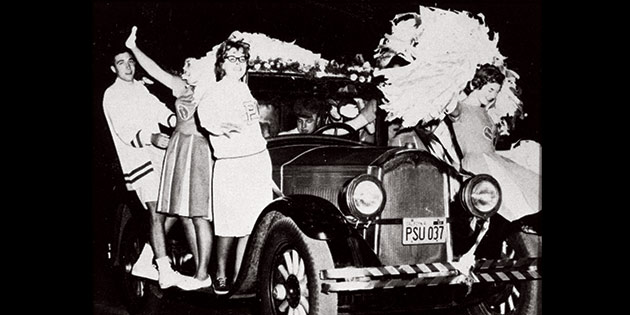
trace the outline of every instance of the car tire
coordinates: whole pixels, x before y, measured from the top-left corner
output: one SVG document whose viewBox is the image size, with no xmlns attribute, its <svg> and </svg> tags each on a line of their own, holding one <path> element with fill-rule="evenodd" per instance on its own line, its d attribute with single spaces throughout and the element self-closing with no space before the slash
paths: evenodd
<svg viewBox="0 0 630 315">
<path fill-rule="evenodd" d="M 263 247 L 258 276 L 258 291 L 260 299 L 261 315 L 293 314 L 292 307 L 296 312 L 301 307 L 305 311 L 294 314 L 325 315 L 337 315 L 337 293 L 331 293 L 325 294 L 320 291 L 322 283 L 319 277 L 319 270 L 333 268 L 334 264 L 328 246 L 325 241 L 315 240 L 306 236 L 290 218 L 282 218 L 272 224 Z"/>
<path fill-rule="evenodd" d="M 531 281 L 522 281 L 511 284 L 507 284 L 505 289 L 500 293 L 491 301 L 483 302 L 468 309 L 468 314 L 473 315 L 538 315 L 542 314 L 542 307 L 541 303 L 542 295 L 542 280 L 533 280 Z M 508 236 L 506 240 L 503 242 L 502 253 L 503 258 L 510 258 L 515 259 L 529 257 L 541 257 L 542 236 L 523 232 L 517 232 Z"/>
<path fill-rule="evenodd" d="M 149 296 L 151 292 L 150 286 L 153 285 L 150 281 L 132 275 L 131 271 L 134 264 L 137 260 L 143 247 L 147 240 L 137 221 L 134 220 L 125 225 L 122 237 L 120 249 L 120 263 L 118 272 L 119 276 L 119 283 L 122 301 L 127 310 L 131 314 L 138 314 L 142 312 L 148 304 Z"/>
</svg>

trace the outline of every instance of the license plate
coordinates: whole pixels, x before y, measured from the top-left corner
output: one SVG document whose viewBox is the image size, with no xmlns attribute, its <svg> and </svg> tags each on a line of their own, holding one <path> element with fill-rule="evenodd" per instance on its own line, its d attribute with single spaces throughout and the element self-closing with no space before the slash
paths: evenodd
<svg viewBox="0 0 630 315">
<path fill-rule="evenodd" d="M 444 243 L 446 239 L 446 219 L 442 217 L 427 217 L 423 218 L 403 218 L 402 239 L 402 245 L 408 245 L 427 244 Z"/>
</svg>

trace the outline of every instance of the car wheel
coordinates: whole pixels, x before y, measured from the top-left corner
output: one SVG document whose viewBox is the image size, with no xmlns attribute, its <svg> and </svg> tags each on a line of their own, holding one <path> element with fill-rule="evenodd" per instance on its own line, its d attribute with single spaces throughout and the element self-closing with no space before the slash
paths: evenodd
<svg viewBox="0 0 630 315">
<path fill-rule="evenodd" d="M 472 315 L 538 315 L 542 313 L 541 301 L 542 293 L 541 280 L 534 280 L 532 281 L 522 281 L 506 285 L 504 290 L 489 300 L 468 309 L 468 313 Z M 518 232 L 510 235 L 502 244 L 502 254 L 503 258 L 515 259 L 529 257 L 541 257 L 542 236 L 522 232 Z"/>
<path fill-rule="evenodd" d="M 333 260 L 326 242 L 312 239 L 302 233 L 295 223 L 290 218 L 284 218 L 273 223 L 263 247 L 259 270 L 258 283 L 259 296 L 261 300 L 261 314 L 269 315 L 292 314 L 327 315 L 337 314 L 337 293 L 332 293 L 325 294 L 321 292 L 321 281 L 319 277 L 319 270 L 334 268 Z"/>
<path fill-rule="evenodd" d="M 147 240 L 143 237 L 138 225 L 133 222 L 129 222 L 125 227 L 122 237 L 120 252 L 119 284 L 120 284 L 123 302 L 130 314 L 140 313 L 146 306 L 150 292 L 149 285 L 149 281 L 132 275 L 131 271 L 134 264 L 137 260 L 143 247 Z"/>
</svg>

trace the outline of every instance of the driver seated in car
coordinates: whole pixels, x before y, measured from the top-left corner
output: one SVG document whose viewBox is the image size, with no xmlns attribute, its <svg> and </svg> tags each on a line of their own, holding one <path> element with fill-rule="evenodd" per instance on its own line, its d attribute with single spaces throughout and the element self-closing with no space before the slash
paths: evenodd
<svg viewBox="0 0 630 315">
<path fill-rule="evenodd" d="M 293 106 L 293 111 L 297 118 L 296 127 L 290 130 L 280 132 L 278 135 L 301 134 L 310 134 L 320 127 L 325 119 L 325 110 L 321 103 L 316 98 L 311 97 L 309 98 L 300 98 L 296 100 Z"/>
<path fill-rule="evenodd" d="M 294 104 L 293 109 L 297 119 L 297 126 L 293 129 L 281 132 L 277 135 L 302 134 L 311 134 L 320 127 L 332 123 L 343 123 L 349 126 L 355 130 L 360 130 L 366 126 L 366 134 L 373 134 L 374 129 L 369 127 L 376 117 L 376 101 L 372 100 L 366 105 L 360 106 L 364 104 L 363 100 L 356 101 L 352 99 L 342 102 L 344 105 L 338 107 L 333 104 L 326 104 L 331 108 L 327 109 L 318 99 L 312 97 L 298 99 Z M 345 135 L 348 133 L 345 129 L 332 128 L 322 133 L 329 135 Z"/>
</svg>

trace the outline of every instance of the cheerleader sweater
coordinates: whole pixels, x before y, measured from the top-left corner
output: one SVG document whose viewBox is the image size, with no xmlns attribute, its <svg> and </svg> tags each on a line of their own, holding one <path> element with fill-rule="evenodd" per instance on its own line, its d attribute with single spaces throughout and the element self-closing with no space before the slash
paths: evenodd
<svg viewBox="0 0 630 315">
<path fill-rule="evenodd" d="M 151 134 L 160 132 L 158 122 L 168 126 L 168 121 L 173 113 L 155 96 L 149 92 L 142 82 L 136 80 L 128 82 L 116 77 L 115 82 L 104 91 L 103 102 L 103 109 L 108 124 L 123 173 L 125 183 L 128 190 L 134 190 L 137 181 L 153 171 L 150 156 L 155 153 L 150 151 L 160 150 L 152 145 L 150 140 Z"/>
<path fill-rule="evenodd" d="M 262 134 L 259 122 L 260 116 L 257 102 L 244 82 L 232 82 L 225 79 L 216 83 L 199 102 L 198 112 L 200 124 L 210 132 L 210 142 L 214 150 L 214 154 L 217 159 L 243 157 L 261 152 L 266 149 L 266 141 Z M 236 125 L 240 127 L 240 132 L 230 132 L 229 136 L 222 133 L 221 125 L 226 123 Z"/>
</svg>

